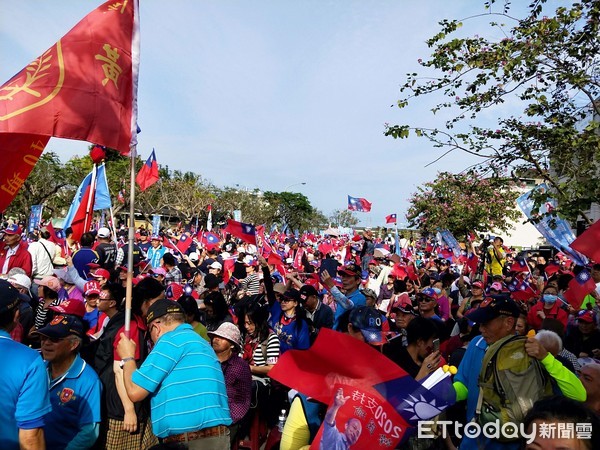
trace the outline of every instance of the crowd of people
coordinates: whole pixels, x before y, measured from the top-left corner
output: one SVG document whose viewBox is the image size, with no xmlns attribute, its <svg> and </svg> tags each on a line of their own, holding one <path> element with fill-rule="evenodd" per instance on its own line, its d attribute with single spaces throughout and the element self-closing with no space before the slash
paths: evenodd
<svg viewBox="0 0 600 450">
<path fill-rule="evenodd" d="M 21 223 L 5 223 L 0 231 L 0 354 L 5 362 L 0 367 L 0 449 L 146 449 L 151 448 L 236 449 L 258 418 L 271 432 L 281 449 L 295 449 L 310 445 L 322 423 L 336 442 L 335 448 L 350 449 L 361 433 L 358 419 L 343 432 L 335 431 L 335 412 L 269 377 L 269 373 L 287 351 L 309 349 L 324 327 L 355 337 L 357 346 L 371 345 L 419 382 L 444 365 L 458 368 L 453 380 L 457 402 L 440 416 L 459 424 L 494 422 L 524 424 L 528 430 L 535 424 L 558 424 L 552 433 L 537 433 L 532 443 L 505 431 L 495 438 L 435 430 L 434 437 L 406 436 L 402 449 L 550 448 L 560 440 L 564 448 L 600 448 L 600 330 L 599 326 L 600 262 L 580 268 L 562 253 L 550 257 L 506 248 L 501 237 L 479 243 L 467 242 L 461 252 L 453 252 L 433 239 L 395 239 L 366 230 L 353 236 L 286 235 L 274 232 L 257 246 L 223 232 L 212 233 L 218 242 L 209 242 L 204 235 L 175 227 L 153 232 L 143 227 L 136 229 L 132 268 L 127 266 L 129 247 L 126 229 L 97 228 L 74 241 L 68 228 L 63 241 L 52 229 L 42 228 L 27 236 Z M 589 271 L 597 289 L 580 298 L 565 295 L 573 278 L 582 271 Z M 134 275 L 130 311 L 125 301 L 128 272 Z M 288 412 L 284 430 L 278 435 L 281 410 Z M 339 393 L 332 400 L 338 409 L 344 403 L 344 396 Z M 184 238 L 192 241 L 191 245 L 177 246 Z"/>
</svg>

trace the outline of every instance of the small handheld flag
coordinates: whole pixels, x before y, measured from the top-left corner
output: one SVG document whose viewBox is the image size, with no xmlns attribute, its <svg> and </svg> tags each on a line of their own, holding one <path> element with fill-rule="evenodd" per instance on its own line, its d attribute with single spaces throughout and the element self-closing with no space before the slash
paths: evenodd
<svg viewBox="0 0 600 450">
<path fill-rule="evenodd" d="M 397 214 L 393 213 L 395 214 L 391 214 L 387 216 L 386 217 L 386 223 L 392 223 L 396 224 L 397 222 Z"/>
</svg>

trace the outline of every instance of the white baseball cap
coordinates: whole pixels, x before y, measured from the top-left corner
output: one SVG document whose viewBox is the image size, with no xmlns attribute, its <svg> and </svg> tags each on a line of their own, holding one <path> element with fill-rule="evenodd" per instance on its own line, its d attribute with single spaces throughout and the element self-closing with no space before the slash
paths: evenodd
<svg viewBox="0 0 600 450">
<path fill-rule="evenodd" d="M 98 229 L 97 233 L 97 237 L 104 238 L 108 238 L 110 235 L 110 231 L 109 229 L 105 227 L 102 227 Z"/>
<path fill-rule="evenodd" d="M 27 289 L 31 289 L 31 280 L 27 275 L 19 273 L 17 273 L 10 276 L 7 281 Z"/>
<path fill-rule="evenodd" d="M 215 261 L 209 265 L 209 268 L 221 270 L 222 268 L 222 264 L 217 261 Z"/>
</svg>

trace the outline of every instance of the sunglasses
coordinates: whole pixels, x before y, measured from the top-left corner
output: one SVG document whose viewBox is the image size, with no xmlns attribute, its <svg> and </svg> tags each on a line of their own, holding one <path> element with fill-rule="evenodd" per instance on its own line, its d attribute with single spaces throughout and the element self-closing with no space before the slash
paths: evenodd
<svg viewBox="0 0 600 450">
<path fill-rule="evenodd" d="M 429 302 L 434 300 L 434 299 L 427 297 L 422 297 L 417 300 L 420 302 Z"/>
<path fill-rule="evenodd" d="M 280 302 L 293 302 L 296 300 L 288 298 L 284 297 L 281 297 L 280 300 Z"/>
</svg>

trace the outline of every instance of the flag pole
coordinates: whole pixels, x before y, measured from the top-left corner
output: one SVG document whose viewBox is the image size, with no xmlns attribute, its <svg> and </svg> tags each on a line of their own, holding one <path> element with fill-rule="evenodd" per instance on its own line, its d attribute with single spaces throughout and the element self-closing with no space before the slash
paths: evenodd
<svg viewBox="0 0 600 450">
<path fill-rule="evenodd" d="M 134 15 L 131 50 L 132 54 L 132 112 L 131 125 L 130 160 L 130 198 L 128 240 L 127 271 L 125 306 L 125 323 L 124 325 L 126 338 L 130 338 L 131 305 L 132 301 L 133 279 L 133 261 L 134 257 L 133 253 L 135 234 L 135 218 L 134 214 L 135 196 L 135 165 L 137 154 L 137 135 L 139 131 L 137 120 L 137 96 L 140 56 L 139 4 L 137 0 L 133 0 Z"/>
<path fill-rule="evenodd" d="M 131 147 L 130 158 L 130 192 L 128 240 L 127 269 L 126 291 L 125 304 L 125 333 L 128 338 L 130 337 L 131 306 L 132 300 L 133 278 L 133 253 L 135 233 L 135 219 L 134 215 L 135 195 L 135 173 L 136 147 L 135 145 Z"/>
<path fill-rule="evenodd" d="M 90 194 L 88 195 L 86 209 L 83 226 L 83 233 L 90 231 L 91 219 L 93 215 L 93 209 L 95 201 L 95 195 L 97 175 L 97 164 L 94 163 L 93 165 L 91 181 L 90 182 Z"/>
</svg>

